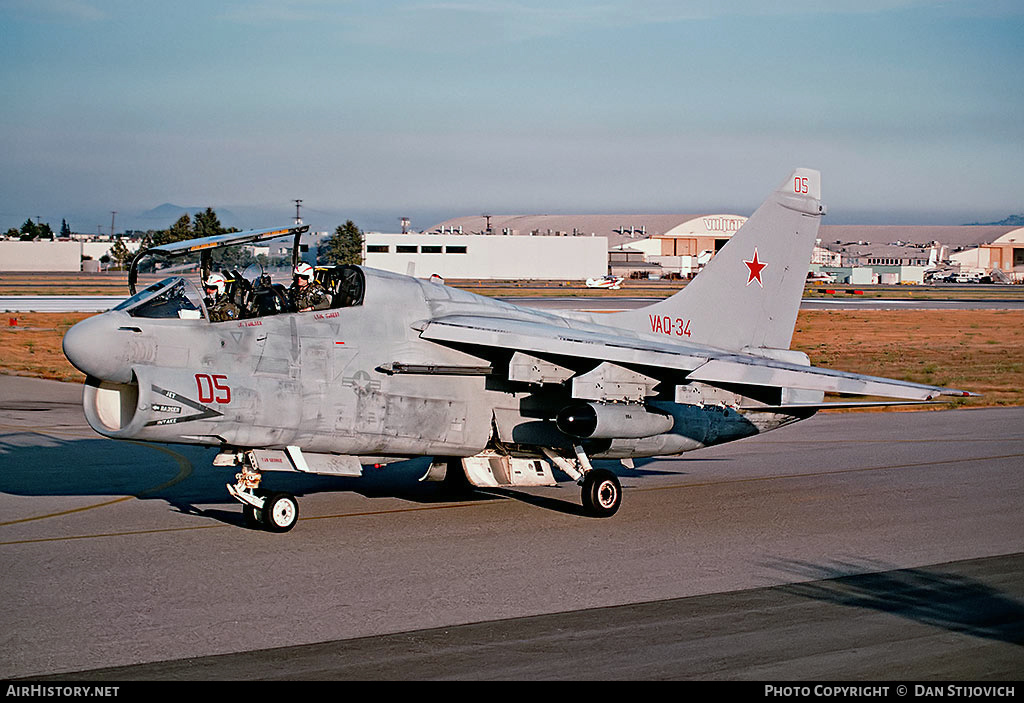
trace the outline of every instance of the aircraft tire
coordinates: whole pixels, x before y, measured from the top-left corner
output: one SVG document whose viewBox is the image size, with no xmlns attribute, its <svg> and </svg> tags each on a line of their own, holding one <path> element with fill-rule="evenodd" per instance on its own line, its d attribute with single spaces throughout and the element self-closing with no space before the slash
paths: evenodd
<svg viewBox="0 0 1024 703">
<path fill-rule="evenodd" d="M 586 473 L 581 491 L 583 508 L 586 515 L 593 517 L 610 517 L 615 514 L 621 505 L 622 491 L 620 483 L 616 475 L 610 471 L 603 469 L 594 469 Z"/>
<path fill-rule="evenodd" d="M 286 493 L 276 493 L 267 497 L 262 512 L 264 525 L 270 532 L 283 533 L 292 529 L 297 521 L 298 517 L 298 506 L 295 497 Z"/>
</svg>

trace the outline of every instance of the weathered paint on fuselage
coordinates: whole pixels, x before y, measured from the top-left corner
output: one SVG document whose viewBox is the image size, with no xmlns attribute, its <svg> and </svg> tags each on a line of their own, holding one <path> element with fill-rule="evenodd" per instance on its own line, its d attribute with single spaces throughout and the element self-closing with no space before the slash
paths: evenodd
<svg viewBox="0 0 1024 703">
<path fill-rule="evenodd" d="M 452 348 L 420 338 L 416 324 L 446 315 L 468 314 L 541 321 L 579 329 L 602 329 L 600 324 L 581 315 L 575 319 L 513 305 L 425 281 L 366 268 L 366 295 L 360 306 L 213 323 L 200 320 L 134 318 L 123 312 L 110 312 L 87 321 L 111 352 L 110 367 L 132 369 L 131 382 L 88 380 L 85 402 L 87 418 L 95 429 L 108 437 L 246 448 L 298 446 L 305 451 L 366 456 L 470 456 L 485 450 L 494 440 L 506 442 L 510 451 L 529 454 L 543 446 L 568 448 L 573 441 L 553 428 L 553 417 L 571 400 L 569 388 L 509 383 L 502 362 L 481 350 Z M 638 439 L 583 442 L 592 458 L 623 458 L 673 454 L 752 435 L 796 420 L 795 416 L 764 413 L 746 414 L 718 405 L 689 405 L 662 398 L 650 403 L 676 420 L 670 433 Z M 462 367 L 494 366 L 492 375 L 409 374 L 389 372 L 384 368 L 391 364 Z"/>
</svg>

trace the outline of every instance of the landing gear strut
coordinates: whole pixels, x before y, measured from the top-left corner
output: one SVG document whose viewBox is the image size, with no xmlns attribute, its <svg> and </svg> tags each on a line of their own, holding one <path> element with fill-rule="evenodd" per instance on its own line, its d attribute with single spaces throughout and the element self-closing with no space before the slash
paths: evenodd
<svg viewBox="0 0 1024 703">
<path fill-rule="evenodd" d="M 296 497 L 287 493 L 268 493 L 260 488 L 261 474 L 246 458 L 243 462 L 241 472 L 236 475 L 236 483 L 227 485 L 228 492 L 243 505 L 243 514 L 248 525 L 279 533 L 287 532 L 293 528 L 298 519 L 298 507 Z"/>
<path fill-rule="evenodd" d="M 620 482 L 613 472 L 603 469 L 594 469 L 581 445 L 574 445 L 575 461 L 560 456 L 549 450 L 544 450 L 546 455 L 563 471 L 576 481 L 581 488 L 581 502 L 585 514 L 592 517 L 610 517 L 615 514 L 621 505 L 622 493 Z"/>
</svg>

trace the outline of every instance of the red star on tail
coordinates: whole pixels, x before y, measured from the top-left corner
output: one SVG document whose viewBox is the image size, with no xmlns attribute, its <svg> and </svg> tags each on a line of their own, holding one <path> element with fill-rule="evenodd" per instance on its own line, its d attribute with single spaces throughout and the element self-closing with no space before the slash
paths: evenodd
<svg viewBox="0 0 1024 703">
<path fill-rule="evenodd" d="M 748 286 L 752 281 L 756 280 L 763 289 L 763 283 L 761 277 L 762 270 L 768 265 L 758 261 L 758 256 L 756 247 L 755 247 L 752 260 L 744 260 L 744 264 L 748 267 L 749 272 L 748 279 L 746 283 Z"/>
</svg>

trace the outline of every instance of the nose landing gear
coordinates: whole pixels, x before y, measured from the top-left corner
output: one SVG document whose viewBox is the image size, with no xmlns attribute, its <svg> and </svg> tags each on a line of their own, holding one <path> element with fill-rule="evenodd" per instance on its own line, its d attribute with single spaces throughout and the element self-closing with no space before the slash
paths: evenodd
<svg viewBox="0 0 1024 703">
<path fill-rule="evenodd" d="M 246 459 L 242 465 L 242 471 L 236 475 L 236 484 L 227 484 L 228 492 L 243 505 L 243 514 L 248 525 L 279 533 L 283 533 L 293 529 L 298 519 L 298 507 L 296 498 L 288 493 L 268 493 L 259 487 L 262 476 Z"/>
</svg>

